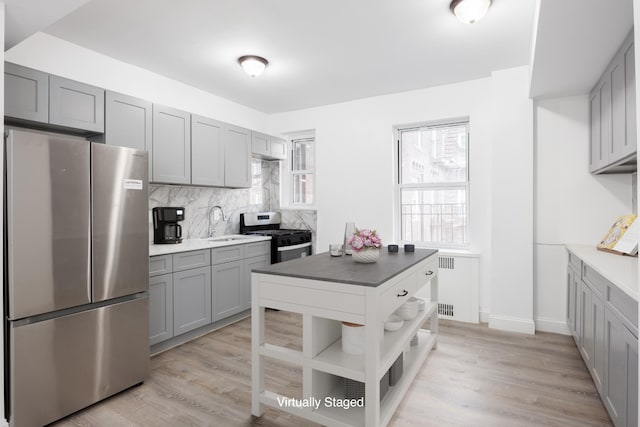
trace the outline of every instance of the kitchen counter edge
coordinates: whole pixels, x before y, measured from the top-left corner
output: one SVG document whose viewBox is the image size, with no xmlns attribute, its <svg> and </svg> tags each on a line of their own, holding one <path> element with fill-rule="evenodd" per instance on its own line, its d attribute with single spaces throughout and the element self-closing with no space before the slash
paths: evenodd
<svg viewBox="0 0 640 427">
<path fill-rule="evenodd" d="M 598 273 L 613 284 L 619 288 L 638 303 L 639 290 L 638 275 L 638 258 L 613 254 L 597 250 L 594 246 L 586 245 L 566 244 L 566 248 L 575 255 L 594 269 Z"/>
<path fill-rule="evenodd" d="M 206 239 L 186 239 L 178 244 L 149 244 L 149 255 L 150 257 L 177 253 L 208 249 L 253 243 L 272 240 L 270 236 L 256 236 L 230 241 L 223 241 L 213 242 Z"/>
</svg>

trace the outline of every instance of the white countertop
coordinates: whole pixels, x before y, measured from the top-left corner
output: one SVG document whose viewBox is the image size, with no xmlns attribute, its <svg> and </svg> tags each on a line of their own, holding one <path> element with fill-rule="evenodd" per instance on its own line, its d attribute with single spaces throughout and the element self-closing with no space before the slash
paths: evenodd
<svg viewBox="0 0 640 427">
<path fill-rule="evenodd" d="M 638 263 L 638 258 L 618 255 L 599 251 L 594 246 L 588 245 L 566 245 L 567 248 L 579 258 L 588 264 L 597 272 L 622 290 L 636 301 L 638 301 L 639 288 Z"/>
<path fill-rule="evenodd" d="M 266 241 L 272 240 L 270 236 L 245 236 L 241 239 L 229 241 L 211 241 L 207 239 L 186 239 L 178 244 L 150 244 L 149 249 L 149 256 L 154 256 L 170 254 L 191 251 L 214 248 Z"/>
</svg>

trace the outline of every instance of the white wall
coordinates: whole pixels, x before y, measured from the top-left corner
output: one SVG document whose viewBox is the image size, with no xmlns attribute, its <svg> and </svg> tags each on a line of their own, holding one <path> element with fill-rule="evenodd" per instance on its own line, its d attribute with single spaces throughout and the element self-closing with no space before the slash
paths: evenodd
<svg viewBox="0 0 640 427">
<path fill-rule="evenodd" d="M 532 118 L 531 103 L 527 103 L 528 67 L 522 67 L 497 75 L 505 95 L 497 100 L 510 103 L 499 107 L 515 124 L 524 124 L 522 145 L 528 147 L 530 153 L 520 155 L 517 160 L 496 152 L 492 145 L 494 126 L 494 102 L 492 90 L 494 77 L 454 84 L 274 115 L 270 117 L 270 133 L 285 133 L 308 129 L 316 130 L 318 237 L 318 251 L 326 250 L 331 242 L 342 242 L 345 221 L 355 221 L 357 225 L 375 227 L 381 234 L 385 243 L 394 241 L 393 209 L 394 197 L 394 147 L 392 130 L 394 125 L 468 116 L 470 120 L 470 172 L 471 250 L 481 254 L 480 279 L 480 309 L 486 313 L 493 307 L 492 290 L 490 286 L 492 246 L 492 213 L 495 208 L 504 209 L 502 205 L 492 204 L 492 169 L 497 161 L 505 161 L 517 171 L 525 169 L 527 182 L 521 186 L 510 174 L 504 178 L 518 188 L 528 188 L 528 198 L 532 199 Z M 521 209 L 528 208 L 528 226 L 529 277 L 526 286 L 530 295 L 519 305 L 520 292 L 510 293 L 516 301 L 510 305 L 526 311 L 528 318 L 532 320 L 532 203 L 522 204 Z M 511 106 L 511 93 L 515 94 L 517 102 L 524 105 Z M 504 234 L 503 242 L 514 235 L 512 229 Z M 511 205 L 511 200 L 504 200 L 507 209 Z M 505 137 L 504 144 L 512 143 Z"/>
<path fill-rule="evenodd" d="M 44 33 L 37 33 L 5 52 L 5 60 L 14 63 L 129 95 L 157 103 L 162 104 L 258 131 L 266 132 L 267 115 L 263 113 L 185 84 L 84 48 Z"/>
<path fill-rule="evenodd" d="M 492 269 L 491 284 L 491 314 L 489 320 L 489 327 L 533 334 L 536 329 L 533 320 L 533 114 L 532 101 L 528 98 L 529 72 L 528 66 L 492 72 L 493 128 L 493 155 L 491 189 L 492 193 L 491 232 Z"/>
<path fill-rule="evenodd" d="M 535 215 L 535 315 L 536 329 L 552 332 L 568 333 L 566 322 L 566 272 L 567 256 L 564 247 L 566 243 L 595 245 L 618 216 L 631 213 L 631 174 L 591 175 L 588 170 L 589 152 L 589 104 L 587 95 L 537 101 L 535 109 L 536 124 Z"/>
</svg>

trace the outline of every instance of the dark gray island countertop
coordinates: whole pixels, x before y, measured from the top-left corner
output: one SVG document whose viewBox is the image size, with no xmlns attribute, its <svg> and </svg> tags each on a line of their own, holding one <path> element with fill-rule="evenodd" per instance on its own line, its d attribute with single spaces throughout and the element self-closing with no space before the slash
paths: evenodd
<svg viewBox="0 0 640 427">
<path fill-rule="evenodd" d="M 412 253 L 405 253 L 401 248 L 399 253 L 388 253 L 385 246 L 380 252 L 379 260 L 372 264 L 363 264 L 354 262 L 351 256 L 332 257 L 326 252 L 261 268 L 251 270 L 256 273 L 294 277 L 304 279 L 317 280 L 373 287 L 377 287 L 397 275 L 438 252 L 434 249 L 417 249 Z"/>
</svg>

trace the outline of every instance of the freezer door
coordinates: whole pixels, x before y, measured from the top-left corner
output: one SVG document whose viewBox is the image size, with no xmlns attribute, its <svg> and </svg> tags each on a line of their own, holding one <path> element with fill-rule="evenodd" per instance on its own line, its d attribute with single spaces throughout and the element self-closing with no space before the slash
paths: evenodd
<svg viewBox="0 0 640 427">
<path fill-rule="evenodd" d="M 87 141 L 70 140 L 49 135 L 11 130 L 8 134 L 5 142 L 6 152 L 7 192 L 7 245 L 9 318 L 16 319 L 80 305 L 90 302 L 90 184 L 89 164 L 90 147 Z"/>
<path fill-rule="evenodd" d="M 91 159 L 92 171 L 92 265 L 93 301 L 96 302 L 148 290 L 149 278 L 148 268 L 149 262 L 149 238 L 148 187 L 147 183 L 148 171 L 147 152 L 128 148 L 92 143 Z"/>
<path fill-rule="evenodd" d="M 43 426 L 81 409 L 122 390 L 144 381 L 149 376 L 148 299 L 145 293 L 143 297 L 82 312 L 16 327 L 13 321 L 9 331 L 10 343 L 10 409 L 9 418 L 11 426 Z"/>
</svg>

